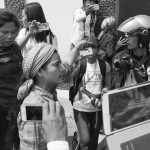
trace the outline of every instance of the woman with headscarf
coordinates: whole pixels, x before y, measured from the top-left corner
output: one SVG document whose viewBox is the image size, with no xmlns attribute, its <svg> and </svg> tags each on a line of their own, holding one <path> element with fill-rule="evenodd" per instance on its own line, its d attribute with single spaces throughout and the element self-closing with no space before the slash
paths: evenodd
<svg viewBox="0 0 150 150">
<path fill-rule="evenodd" d="M 18 100 L 22 100 L 24 105 L 26 103 L 35 104 L 43 103 L 46 101 L 50 101 L 52 100 L 57 101 L 57 94 L 56 89 L 58 85 L 59 84 L 63 82 L 63 81 L 66 77 L 72 70 L 71 66 L 75 60 L 78 55 L 78 51 L 83 48 L 83 46 L 88 43 L 84 41 L 81 41 L 81 42 L 77 44 L 69 54 L 64 58 L 62 63 L 58 53 L 55 48 L 51 45 L 43 42 L 42 43 L 38 43 L 33 49 L 29 51 L 24 59 L 23 64 L 23 71 L 25 78 L 25 82 L 20 87 L 18 93 Z M 47 148 L 46 143 L 42 137 L 41 128 L 42 123 L 40 122 L 24 122 L 23 123 L 21 114 L 19 114 L 18 119 L 18 125 L 20 141 L 20 150 L 46 150 Z"/>
</svg>

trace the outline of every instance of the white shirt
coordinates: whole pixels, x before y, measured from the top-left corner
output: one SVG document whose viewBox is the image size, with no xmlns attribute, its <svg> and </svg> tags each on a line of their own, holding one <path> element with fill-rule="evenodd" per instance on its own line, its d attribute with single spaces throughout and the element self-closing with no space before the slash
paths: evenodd
<svg viewBox="0 0 150 150">
<path fill-rule="evenodd" d="M 69 146 L 68 142 L 64 141 L 51 141 L 53 142 L 49 142 L 47 145 L 48 150 L 69 150 Z"/>
<path fill-rule="evenodd" d="M 87 12 L 83 11 L 83 9 L 77 9 L 74 14 L 73 23 L 73 30 L 71 39 L 71 43 L 75 44 L 74 45 L 79 42 L 79 41 L 83 39 L 84 35 L 89 37 L 90 33 L 90 23 L 91 17 L 90 13 L 87 17 L 86 14 L 86 13 Z"/>
<path fill-rule="evenodd" d="M 30 49 L 34 47 L 34 46 L 37 42 L 36 43 L 35 39 L 31 38 L 30 37 L 26 44 L 22 49 L 21 51 L 22 53 L 23 58 L 24 58 L 26 54 Z M 26 28 L 22 28 L 19 33 L 19 34 L 16 39 L 16 43 L 17 42 L 20 40 L 24 39 L 24 37 L 27 33 L 29 31 L 26 31 Z"/>
<path fill-rule="evenodd" d="M 85 74 L 83 78 L 83 82 L 82 80 L 84 87 L 85 85 L 86 90 L 87 90 L 93 94 L 95 94 L 99 92 L 100 90 L 101 92 L 102 86 L 102 77 L 99 64 L 98 60 L 93 64 L 91 64 L 87 62 L 87 66 Z M 75 97 L 74 103 L 73 104 L 73 108 L 79 111 L 88 112 L 93 112 L 97 111 L 97 108 L 95 107 L 91 104 L 91 100 L 87 95 L 83 94 L 79 91 Z M 80 97 L 80 93 L 82 94 L 82 97 Z"/>
</svg>

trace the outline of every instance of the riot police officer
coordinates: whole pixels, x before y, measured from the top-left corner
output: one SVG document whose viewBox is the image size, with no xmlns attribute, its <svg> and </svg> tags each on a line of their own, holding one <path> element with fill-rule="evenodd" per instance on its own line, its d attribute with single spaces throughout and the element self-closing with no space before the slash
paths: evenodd
<svg viewBox="0 0 150 150">
<path fill-rule="evenodd" d="M 133 17 L 132 17 L 123 22 L 118 28 L 118 30 L 124 33 L 126 37 L 126 41 L 127 49 L 116 54 L 113 59 L 113 63 L 112 84 L 112 88 L 124 87 L 134 85 L 148 80 L 148 71 L 150 64 L 149 41 L 150 43 L 150 16 L 144 15 L 138 15 Z"/>
</svg>

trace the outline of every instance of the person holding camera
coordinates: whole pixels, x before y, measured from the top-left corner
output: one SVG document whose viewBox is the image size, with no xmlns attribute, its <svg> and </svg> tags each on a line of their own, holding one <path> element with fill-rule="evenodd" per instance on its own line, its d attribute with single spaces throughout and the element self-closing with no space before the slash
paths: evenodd
<svg viewBox="0 0 150 150">
<path fill-rule="evenodd" d="M 114 56 L 113 61 L 112 88 L 124 87 L 134 85 L 138 83 L 141 83 L 145 81 L 148 81 L 148 69 L 150 65 L 150 54 L 149 50 L 150 34 L 150 17 L 146 15 L 139 15 L 132 17 L 123 22 L 118 28 L 118 30 L 125 33 L 126 39 L 127 50 L 122 51 L 118 53 Z"/>
<path fill-rule="evenodd" d="M 101 96 L 110 89 L 111 75 L 111 69 L 109 64 L 103 60 L 97 59 L 98 49 L 99 44 L 97 38 L 91 34 L 90 39 L 91 45 L 87 47 L 85 47 L 85 49 L 90 48 L 88 49 L 92 49 L 92 54 L 86 55 L 85 59 L 80 59 L 79 64 L 70 77 L 73 78 L 73 83 L 69 91 L 69 98 L 73 106 L 73 108 L 74 116 L 77 127 L 79 138 L 79 148 L 77 144 L 77 147 L 81 150 L 96 150 L 97 148 L 98 142 L 98 138 L 102 125 L 102 121 L 101 100 Z"/>
<path fill-rule="evenodd" d="M 84 39 L 89 38 L 90 34 L 94 34 L 94 29 L 96 17 L 95 12 L 96 11 L 100 8 L 99 7 L 97 1 L 98 0 L 83 0 L 83 7 L 81 8 L 76 10 L 73 17 L 73 30 L 71 38 L 71 44 L 70 49 L 72 49 L 76 43 L 77 43 L 81 40 Z"/>
<path fill-rule="evenodd" d="M 22 54 L 24 58 L 26 54 L 35 44 L 36 44 L 40 42 L 44 42 L 49 43 L 54 46 L 55 46 L 56 50 L 58 48 L 57 45 L 57 39 L 56 37 L 51 30 L 50 27 L 46 30 L 40 30 L 38 29 L 38 25 L 41 25 L 41 23 L 47 23 L 44 13 L 44 12 L 41 5 L 40 4 L 36 2 L 32 2 L 25 5 L 24 9 L 22 11 L 22 19 L 23 27 L 20 31 L 18 36 L 17 36 L 16 40 L 22 50 Z"/>
</svg>

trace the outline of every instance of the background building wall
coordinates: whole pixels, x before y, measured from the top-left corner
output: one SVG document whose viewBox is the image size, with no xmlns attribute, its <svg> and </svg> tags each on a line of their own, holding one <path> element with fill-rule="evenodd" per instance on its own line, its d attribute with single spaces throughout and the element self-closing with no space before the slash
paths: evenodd
<svg viewBox="0 0 150 150">
<path fill-rule="evenodd" d="M 5 8 L 6 8 L 14 14 L 16 15 L 19 20 L 21 25 L 22 25 L 22 20 L 21 22 L 22 15 L 22 11 L 24 7 L 24 0 L 4 0 L 3 3 L 4 1 Z"/>
<path fill-rule="evenodd" d="M 119 25 L 125 20 L 130 17 L 132 17 L 136 15 L 140 15 L 142 14 L 149 15 L 150 17 L 150 0 L 137 0 L 139 1 L 135 0 L 120 0 L 119 3 L 118 18 L 118 23 Z"/>
</svg>

